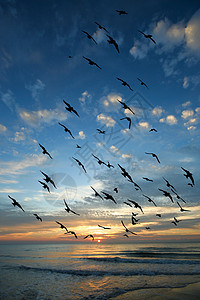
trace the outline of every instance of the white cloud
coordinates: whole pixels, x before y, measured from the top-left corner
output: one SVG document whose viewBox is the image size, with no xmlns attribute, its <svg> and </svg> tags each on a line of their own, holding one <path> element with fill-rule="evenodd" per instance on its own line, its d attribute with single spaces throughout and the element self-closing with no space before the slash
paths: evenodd
<svg viewBox="0 0 200 300">
<path fill-rule="evenodd" d="M 37 99 L 41 91 L 44 90 L 45 86 L 45 84 L 39 79 L 37 79 L 35 83 L 33 85 L 27 86 L 25 87 L 32 92 L 31 93 L 33 99 Z"/>
<path fill-rule="evenodd" d="M 162 123 L 166 123 L 170 125 L 173 125 L 177 124 L 178 121 L 174 115 L 169 115 L 165 118 L 162 118 L 158 121 Z"/>
<path fill-rule="evenodd" d="M 196 113 L 200 113 L 200 107 L 198 107 L 195 109 Z"/>
<path fill-rule="evenodd" d="M 160 116 L 163 112 L 163 109 L 160 107 L 156 107 L 152 110 L 152 114 L 156 116 Z"/>
<path fill-rule="evenodd" d="M 160 123 L 164 123 L 165 122 L 165 118 L 161 118 L 159 121 Z"/>
<path fill-rule="evenodd" d="M 81 139 L 85 139 L 86 136 L 83 131 L 80 131 L 79 134 L 79 138 Z"/>
<path fill-rule="evenodd" d="M 188 23 L 186 29 L 185 27 L 185 32 L 186 44 L 189 49 L 199 56 L 200 56 L 200 30 L 199 32 L 200 24 L 200 8 L 192 17 Z"/>
<path fill-rule="evenodd" d="M 0 124 L 0 133 L 3 133 L 7 131 L 7 129 L 4 125 Z"/>
<path fill-rule="evenodd" d="M 191 102 L 189 101 L 186 102 L 182 104 L 183 107 L 187 107 L 187 106 L 191 105 Z"/>
<path fill-rule="evenodd" d="M 112 127 L 114 126 L 116 122 L 115 121 L 112 117 L 108 116 L 104 115 L 106 114 L 101 113 L 100 115 L 97 115 L 97 121 L 99 121 L 103 124 L 104 124 L 108 127 Z"/>
<path fill-rule="evenodd" d="M 120 154 L 120 150 L 115 146 L 113 145 L 111 146 L 110 147 L 111 151 L 115 153 Z"/>
<path fill-rule="evenodd" d="M 191 117 L 194 115 L 194 111 L 192 110 L 185 110 L 183 111 L 182 112 L 181 118 L 182 117 L 184 119 Z"/>
<path fill-rule="evenodd" d="M 12 111 L 14 111 L 15 105 L 15 99 L 13 94 L 11 90 L 9 90 L 5 93 L 1 93 L 1 99 L 8 108 Z"/>
<path fill-rule="evenodd" d="M 93 37 L 98 44 L 103 43 L 101 42 L 106 41 L 106 36 L 103 31 L 104 30 L 98 29 L 97 30 L 97 31 L 93 33 L 92 37 Z"/>
<path fill-rule="evenodd" d="M 195 130 L 196 128 L 196 126 L 188 126 L 190 127 L 187 127 L 187 130 L 191 131 L 189 130 Z"/>
<path fill-rule="evenodd" d="M 183 83 L 183 87 L 184 89 L 188 88 L 189 84 L 189 80 L 188 77 L 184 77 Z"/>
<path fill-rule="evenodd" d="M 139 126 L 143 128 L 148 129 L 149 127 L 149 123 L 147 122 L 139 122 Z"/>
<path fill-rule="evenodd" d="M 132 158 L 132 155 L 130 154 L 122 154 L 122 158 Z"/>
<path fill-rule="evenodd" d="M 149 46 L 148 45 L 137 40 L 136 40 L 134 44 L 130 50 L 129 51 L 132 56 L 136 59 L 141 59 L 145 58 L 149 50 Z"/>
<path fill-rule="evenodd" d="M 79 99 L 82 104 L 85 104 L 86 100 L 87 99 L 91 98 L 91 95 L 87 92 L 89 91 L 84 91 L 81 95 L 81 97 Z"/>
</svg>

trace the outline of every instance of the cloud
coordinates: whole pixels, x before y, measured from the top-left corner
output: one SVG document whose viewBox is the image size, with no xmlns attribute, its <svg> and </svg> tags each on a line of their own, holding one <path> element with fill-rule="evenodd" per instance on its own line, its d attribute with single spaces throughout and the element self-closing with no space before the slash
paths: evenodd
<svg viewBox="0 0 200 300">
<path fill-rule="evenodd" d="M 87 92 L 89 91 L 84 91 L 81 95 L 81 97 L 79 99 L 82 104 L 85 104 L 86 100 L 87 99 L 91 98 L 91 95 Z"/>
<path fill-rule="evenodd" d="M 85 139 L 86 136 L 83 131 L 80 131 L 79 134 L 79 138 L 81 139 Z"/>
<path fill-rule="evenodd" d="M 185 27 L 185 32 L 186 44 L 189 49 L 197 55 L 200 56 L 200 37 L 199 33 L 200 23 L 200 8 L 192 17 L 188 23 L 186 29 Z"/>
<path fill-rule="evenodd" d="M 164 112 L 162 108 L 160 107 L 156 107 L 152 110 L 152 114 L 155 116 L 159 116 Z"/>
<path fill-rule="evenodd" d="M 120 154 L 120 150 L 115 146 L 113 144 L 111 147 L 110 145 L 110 150 L 115 153 Z"/>
<path fill-rule="evenodd" d="M 162 118 L 158 121 L 162 123 L 166 123 L 170 125 L 173 125 L 177 124 L 178 121 L 174 115 L 169 115 L 165 118 Z"/>
<path fill-rule="evenodd" d="M 97 115 L 97 121 L 99 121 L 103 124 L 104 124 L 108 127 L 114 127 L 115 123 L 116 123 L 114 119 L 112 117 L 108 116 L 104 115 L 106 114 L 101 113 L 100 115 Z"/>
<path fill-rule="evenodd" d="M 5 93 L 1 93 L 1 99 L 8 108 L 13 112 L 15 107 L 15 99 L 13 94 L 11 90 L 9 90 Z"/>
<path fill-rule="evenodd" d="M 93 37 L 98 44 L 103 43 L 101 42 L 106 41 L 106 36 L 103 31 L 104 30 L 98 29 L 97 30 L 97 31 L 93 33 L 92 37 Z"/>
<path fill-rule="evenodd" d="M 143 128 L 148 129 L 149 127 L 149 123 L 147 122 L 139 122 L 139 126 Z"/>
<path fill-rule="evenodd" d="M 191 105 L 191 102 L 189 101 L 186 102 L 182 104 L 183 107 L 187 107 L 187 106 Z"/>
<path fill-rule="evenodd" d="M 37 79 L 35 83 L 33 85 L 27 86 L 26 87 L 27 89 L 31 91 L 32 98 L 36 100 L 38 97 L 41 91 L 44 90 L 45 86 L 45 84 L 39 79 Z"/>
<path fill-rule="evenodd" d="M 132 158 L 132 155 L 130 154 L 122 154 L 122 158 Z"/>
<path fill-rule="evenodd" d="M 0 124 L 0 134 L 3 133 L 4 133 L 8 130 L 7 129 L 4 125 Z"/>
<path fill-rule="evenodd" d="M 184 77 L 183 82 L 183 88 L 186 89 L 191 86 L 195 87 L 199 85 L 200 81 L 200 75 L 196 75 L 194 76 L 188 76 Z"/>
<path fill-rule="evenodd" d="M 185 110 L 183 111 L 182 112 L 181 118 L 182 117 L 184 119 L 188 118 L 194 115 L 194 111 L 192 110 Z"/>
</svg>

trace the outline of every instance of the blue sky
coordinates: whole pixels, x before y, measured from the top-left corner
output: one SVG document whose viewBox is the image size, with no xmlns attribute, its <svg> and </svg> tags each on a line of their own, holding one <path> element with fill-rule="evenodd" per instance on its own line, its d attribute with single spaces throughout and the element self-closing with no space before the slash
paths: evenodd
<svg viewBox="0 0 200 300">
<path fill-rule="evenodd" d="M 0 176 L 1 198 L 0 204 L 1 224 L 1 240 L 60 240 L 66 239 L 54 220 L 65 222 L 67 227 L 76 231 L 80 238 L 87 233 L 91 233 L 101 240 L 123 241 L 124 230 L 120 223 L 122 218 L 132 230 L 131 211 L 138 211 L 127 206 L 122 202 L 132 198 L 140 204 L 146 212 L 140 219 L 140 224 L 134 227 L 138 240 L 157 239 L 172 239 L 177 237 L 197 239 L 199 230 L 199 145 L 200 100 L 199 95 L 200 74 L 199 70 L 200 52 L 200 9 L 198 1 L 166 1 L 123 1 L 44 1 L 11 1 L 0 1 L 0 36 L 1 40 L 0 53 L 0 132 L 1 140 L 0 163 Z M 157 188 L 168 190 L 162 177 L 167 178 L 176 188 L 178 193 L 187 203 L 182 205 L 192 211 L 181 213 L 176 203 L 176 196 L 172 193 L 175 203 L 171 203 Z M 40 170 L 51 176 L 59 189 L 44 192 L 38 181 L 43 179 Z M 136 190 L 121 174 L 117 164 L 122 165 L 142 188 L 142 192 Z M 91 185 L 99 191 L 107 191 L 115 197 L 117 205 L 110 201 L 95 198 Z M 108 45 L 106 32 L 98 28 L 95 22 L 100 23 L 118 43 L 120 54 L 113 45 Z M 189 187 L 181 167 L 191 171 L 195 179 L 195 187 Z M 81 216 L 68 215 L 64 210 L 63 197 L 71 208 L 79 212 Z M 70 104 L 78 111 L 80 118 L 66 111 L 63 99 Z M 110 169 L 101 165 L 92 157 L 91 153 L 116 167 Z M 27 213 L 24 213 L 12 205 L 8 195 L 18 200 Z M 117 99 L 128 104 L 134 110 L 135 116 L 123 109 Z M 73 160 L 72 156 L 78 159 L 86 166 L 87 174 L 82 171 Z M 112 226 L 112 232 L 107 233 L 96 226 L 99 224 Z M 47 155 L 43 155 L 38 143 L 42 144 L 52 155 L 53 161 Z M 154 199 L 158 207 L 153 207 L 141 194 L 145 194 Z M 67 126 L 76 138 L 72 139 L 57 122 Z M 95 61 L 102 69 L 89 65 L 83 56 Z M 171 222 L 174 216 L 183 220 L 177 228 Z M 153 152 L 157 154 L 162 164 L 144 153 Z M 130 85 L 133 91 L 122 85 L 116 77 L 122 78 Z M 32 213 L 37 213 L 44 219 L 42 225 L 33 217 Z M 156 44 L 142 35 L 138 30 L 153 36 Z M 119 119 L 129 116 L 132 120 L 132 127 L 128 130 L 128 121 Z M 81 31 L 87 31 L 96 41 L 97 45 Z M 107 131 L 105 136 L 97 133 L 97 128 Z M 125 10 L 128 15 L 119 15 L 115 10 Z M 147 84 L 149 90 L 136 79 L 140 78 Z M 152 178 L 153 183 L 145 181 L 142 177 Z M 155 213 L 162 213 L 162 218 L 158 220 Z M 153 126 L 159 132 L 148 132 Z M 117 195 L 113 190 L 117 185 L 119 190 Z M 147 225 L 151 227 L 151 231 L 144 230 Z M 80 145 L 81 149 L 76 149 L 76 144 Z M 67 240 L 74 240 L 69 235 Z"/>
</svg>

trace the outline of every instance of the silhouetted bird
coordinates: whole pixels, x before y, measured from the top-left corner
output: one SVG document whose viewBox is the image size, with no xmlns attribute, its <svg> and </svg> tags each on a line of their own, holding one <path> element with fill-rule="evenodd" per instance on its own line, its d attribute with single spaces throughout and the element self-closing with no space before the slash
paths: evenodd
<svg viewBox="0 0 200 300">
<path fill-rule="evenodd" d="M 72 112 L 78 116 L 79 117 L 80 117 L 77 111 L 68 103 L 64 100 L 63 101 L 67 107 L 65 107 L 67 111 Z M 62 126 L 65 128 L 63 125 Z"/>
<path fill-rule="evenodd" d="M 169 197 L 172 202 L 173 203 L 174 203 L 173 199 L 170 193 L 164 190 L 158 188 L 158 190 L 159 190 L 164 193 L 162 194 L 166 197 Z"/>
<path fill-rule="evenodd" d="M 94 22 L 99 28 L 99 29 L 103 29 L 105 32 L 109 33 L 109 31 L 104 27 L 99 24 L 100 23 Z"/>
<path fill-rule="evenodd" d="M 193 184 L 192 183 L 188 183 L 189 186 L 193 187 Z"/>
<path fill-rule="evenodd" d="M 114 190 L 117 194 L 118 192 L 118 188 L 116 188 L 118 187 L 114 188 Z"/>
<path fill-rule="evenodd" d="M 53 180 L 46 174 L 40 170 L 41 173 L 45 176 L 44 180 L 48 183 L 50 182 L 54 187 L 55 189 L 56 187 L 56 186 Z"/>
<path fill-rule="evenodd" d="M 127 15 L 128 13 L 126 11 L 122 10 L 116 10 L 116 13 L 117 11 L 119 15 Z"/>
<path fill-rule="evenodd" d="M 120 81 L 121 81 L 123 86 L 127 86 L 132 92 L 133 90 L 128 83 L 124 81 L 124 80 L 117 77 L 116 78 Z"/>
<path fill-rule="evenodd" d="M 106 229 L 112 229 L 109 227 L 105 227 L 101 225 L 97 225 L 101 228 Z"/>
<path fill-rule="evenodd" d="M 112 200 L 116 205 L 117 203 L 113 197 L 111 197 L 113 196 L 105 192 L 101 192 L 105 195 L 104 198 L 110 200 Z"/>
<path fill-rule="evenodd" d="M 94 236 L 92 234 L 89 234 L 83 238 L 85 239 L 89 237 L 93 238 L 91 239 L 94 240 Z"/>
<path fill-rule="evenodd" d="M 174 218 L 175 222 L 178 223 L 181 221 L 183 220 L 178 220 L 175 216 Z"/>
<path fill-rule="evenodd" d="M 50 192 L 50 190 L 47 184 L 43 182 L 38 180 L 38 182 L 42 184 L 43 188 L 48 190 L 49 194 Z"/>
<path fill-rule="evenodd" d="M 64 128 L 65 132 L 68 132 L 71 136 L 74 140 L 75 139 L 70 130 L 65 126 L 59 122 L 57 123 Z"/>
<path fill-rule="evenodd" d="M 132 223 L 132 225 L 140 224 L 138 223 L 139 221 L 139 219 L 137 219 L 132 215 L 131 219 Z"/>
<path fill-rule="evenodd" d="M 97 158 L 97 161 L 99 165 L 103 164 L 106 165 L 106 163 L 105 163 L 100 159 L 96 156 L 92 154 L 92 155 L 96 160 Z"/>
<path fill-rule="evenodd" d="M 177 199 L 179 199 L 183 201 L 185 203 L 187 202 L 181 197 L 172 189 L 170 190 L 176 195 Z"/>
<path fill-rule="evenodd" d="M 123 236 L 126 236 L 128 238 L 130 237 L 125 233 Z"/>
<path fill-rule="evenodd" d="M 79 216 L 81 215 L 77 213 L 70 209 L 68 205 L 65 200 L 64 198 L 64 203 L 66 207 L 65 209 L 68 213 L 73 212 L 71 213 L 78 215 Z"/>
<path fill-rule="evenodd" d="M 155 215 L 161 218 L 161 214 L 157 214 Z"/>
<path fill-rule="evenodd" d="M 128 106 L 126 105 L 127 104 L 117 99 L 119 103 L 121 103 L 124 109 L 127 109 L 134 114 L 135 114 L 133 110 Z"/>
<path fill-rule="evenodd" d="M 80 149 L 82 147 L 77 144 L 76 147 L 76 148 Z"/>
<path fill-rule="evenodd" d="M 165 179 L 166 185 L 167 187 L 172 188 L 175 192 L 176 190 L 173 185 L 170 184 L 168 180 L 166 180 L 163 176 L 164 181 Z"/>
<path fill-rule="evenodd" d="M 71 158 L 73 159 L 77 162 L 79 166 L 81 166 L 85 173 L 87 173 L 87 172 L 83 164 L 77 159 L 73 157 Z"/>
<path fill-rule="evenodd" d="M 149 89 L 147 85 L 139 78 L 137 78 L 140 82 L 140 84 L 145 86 L 145 87 Z"/>
<path fill-rule="evenodd" d="M 90 186 L 93 190 L 95 193 L 95 197 L 97 197 L 97 196 L 101 198 L 103 200 L 104 200 L 102 196 L 91 186 Z"/>
<path fill-rule="evenodd" d="M 129 203 L 125 201 L 123 203 L 131 207 L 133 206 Z"/>
<path fill-rule="evenodd" d="M 149 197 L 143 194 L 144 197 L 148 199 L 148 201 L 153 203 L 155 205 L 153 206 L 157 206 L 153 200 Z"/>
<path fill-rule="evenodd" d="M 145 154 L 149 154 L 153 156 L 151 157 L 157 158 L 155 159 L 159 162 L 157 163 L 160 163 L 160 160 L 159 160 L 157 155 L 153 153 L 149 153 L 145 152 Z"/>
<path fill-rule="evenodd" d="M 82 30 L 83 33 L 87 35 L 88 39 L 89 39 L 93 40 L 96 45 L 97 43 L 93 37 L 88 33 L 87 32 Z"/>
<path fill-rule="evenodd" d="M 128 200 L 130 199 L 127 200 L 133 204 L 135 208 L 139 208 L 144 215 L 144 213 L 142 207 L 136 202 L 132 200 Z"/>
<path fill-rule="evenodd" d="M 77 239 L 78 238 L 75 232 L 73 231 L 69 231 L 64 234 L 70 234 L 75 235 L 73 236 Z"/>
<path fill-rule="evenodd" d="M 17 206 L 23 211 L 25 212 L 21 205 L 20 206 L 19 201 L 18 203 L 15 199 L 8 195 L 8 196 L 13 202 L 12 203 L 14 207 Z"/>
<path fill-rule="evenodd" d="M 53 158 L 52 157 L 46 149 L 46 148 L 39 143 L 40 148 L 41 147 L 43 151 L 42 152 L 43 154 L 47 154 L 52 160 Z"/>
<path fill-rule="evenodd" d="M 158 131 L 154 128 L 152 128 L 148 131 L 150 132 L 154 132 L 152 131 L 156 132 Z"/>
<path fill-rule="evenodd" d="M 109 40 L 107 40 L 109 44 L 113 44 L 115 47 L 118 53 L 120 52 L 119 49 L 119 47 L 117 43 L 111 36 L 107 35 L 107 38 L 108 36 Z"/>
<path fill-rule="evenodd" d="M 109 168 L 112 168 L 110 167 L 114 168 L 114 166 L 113 165 L 109 163 L 109 160 L 108 163 L 105 165 Z"/>
<path fill-rule="evenodd" d="M 132 180 L 132 179 L 128 172 L 124 169 L 126 168 L 124 168 L 120 165 L 118 163 L 118 165 L 120 168 L 122 172 L 121 175 L 122 173 L 122 177 L 123 175 L 126 179 L 126 176 L 131 182 Z"/>
<path fill-rule="evenodd" d="M 149 34 L 148 35 L 139 30 L 137 31 L 141 33 L 142 33 L 144 37 L 149 39 L 155 44 L 156 44 L 155 40 L 151 37 L 153 36 Z"/>
<path fill-rule="evenodd" d="M 123 226 L 124 227 L 126 232 L 128 233 L 129 232 L 134 235 L 138 235 L 137 234 L 129 230 L 125 225 L 122 219 L 121 222 Z"/>
<path fill-rule="evenodd" d="M 33 215 L 37 218 L 36 219 L 41 221 L 42 223 L 42 218 L 38 216 L 38 215 L 34 213 Z"/>
<path fill-rule="evenodd" d="M 173 223 L 176 227 L 177 225 L 178 224 L 174 221 L 170 222 Z"/>
<path fill-rule="evenodd" d="M 58 224 L 59 224 L 61 229 L 65 229 L 67 232 L 68 234 L 68 229 L 65 227 L 67 226 L 65 226 L 61 223 L 57 221 L 54 221 Z"/>
<path fill-rule="evenodd" d="M 105 130 L 95 129 L 97 130 L 99 134 L 105 134 Z"/>
<path fill-rule="evenodd" d="M 179 203 L 178 201 L 177 203 L 180 208 L 181 213 L 182 212 L 186 211 L 190 211 L 191 210 L 183 209 L 182 207 Z"/>
<path fill-rule="evenodd" d="M 119 119 L 122 120 L 126 119 L 129 123 L 129 130 L 131 127 L 131 118 L 129 117 L 126 117 Z"/>
<path fill-rule="evenodd" d="M 145 180 L 151 182 L 152 182 L 154 181 L 150 179 L 145 177 L 141 177 Z"/>
<path fill-rule="evenodd" d="M 144 227 L 148 230 L 150 230 L 150 227 Z"/>
<path fill-rule="evenodd" d="M 186 174 L 183 175 L 187 178 L 191 178 L 189 179 L 191 180 L 193 185 L 195 185 L 193 175 L 191 172 L 181 167 L 182 169 Z"/>
<path fill-rule="evenodd" d="M 99 65 L 90 59 L 83 56 L 84 59 L 88 61 L 89 65 L 94 65 L 98 67 L 100 69 L 102 69 Z"/>
<path fill-rule="evenodd" d="M 134 213 L 132 212 L 133 217 L 134 216 L 137 216 L 138 214 L 139 213 Z"/>
</svg>

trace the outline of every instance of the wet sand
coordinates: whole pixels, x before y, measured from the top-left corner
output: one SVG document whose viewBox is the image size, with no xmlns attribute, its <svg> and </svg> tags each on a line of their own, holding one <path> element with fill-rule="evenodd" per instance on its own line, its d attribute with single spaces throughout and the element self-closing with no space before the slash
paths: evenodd
<svg viewBox="0 0 200 300">
<path fill-rule="evenodd" d="M 131 299 L 138 300 L 165 300 L 169 299 L 178 300 L 199 300 L 200 298 L 200 282 L 197 283 L 192 284 L 188 284 L 186 287 L 176 288 L 157 288 L 143 289 L 125 293 L 126 294 L 124 294 L 111 299 L 115 300 L 133 300 Z"/>
</svg>

